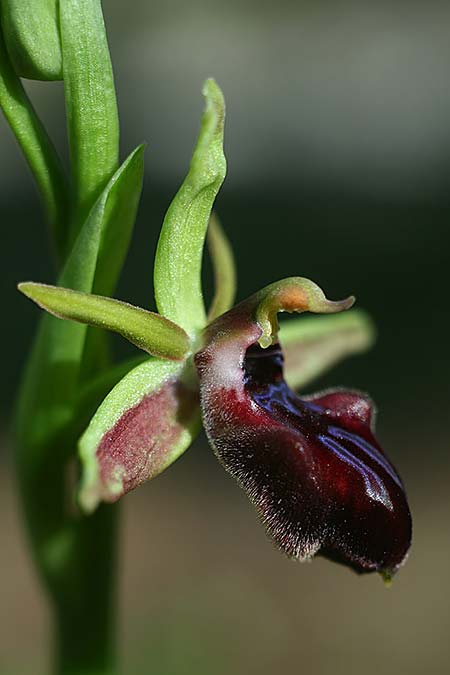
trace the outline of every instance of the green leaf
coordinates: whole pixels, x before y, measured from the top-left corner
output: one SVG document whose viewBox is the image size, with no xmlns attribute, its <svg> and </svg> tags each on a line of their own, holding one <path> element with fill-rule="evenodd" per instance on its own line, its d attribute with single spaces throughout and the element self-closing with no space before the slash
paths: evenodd
<svg viewBox="0 0 450 675">
<path fill-rule="evenodd" d="M 37 80 L 62 80 L 62 65 L 61 48 L 58 25 L 59 21 L 58 6 L 58 0 L 5 0 L 0 3 L 2 26 L 8 51 L 16 72 L 21 77 Z"/>
<path fill-rule="evenodd" d="M 154 356 L 176 360 L 183 360 L 189 352 L 190 342 L 186 333 L 178 326 L 160 315 L 112 298 L 79 292 L 64 288 L 31 282 L 21 282 L 18 287 L 21 292 L 51 314 L 61 319 L 67 319 L 116 332 L 136 346 Z"/>
<path fill-rule="evenodd" d="M 201 273 L 204 242 L 213 203 L 225 176 L 226 162 L 223 152 L 223 137 L 225 108 L 222 94 L 216 83 L 210 79 L 205 84 L 203 91 L 206 101 L 206 107 L 202 119 L 200 132 L 187 176 L 169 208 L 163 224 L 156 253 L 154 273 L 155 298 L 159 312 L 184 328 L 188 334 L 193 335 L 205 326 L 206 318 L 201 286 Z"/>
<path fill-rule="evenodd" d="M 88 212 L 117 167 L 119 146 L 119 124 L 112 67 L 108 47 L 100 0 L 60 0 L 60 26 L 63 63 L 63 71 L 74 196 L 73 238 L 85 219 Z"/>
<path fill-rule="evenodd" d="M 58 320 L 47 315 L 42 320 L 26 371 L 20 397 L 17 421 L 17 430 L 20 446 L 39 448 L 52 436 L 69 423 L 74 409 L 74 396 L 84 349 L 87 326 Z M 94 286 L 98 265 L 106 265 L 108 261 L 102 248 L 103 242 L 109 237 L 108 232 L 123 228 L 128 231 L 132 226 L 136 210 L 125 208 L 128 203 L 136 204 L 141 185 L 136 179 L 142 175 L 142 148 L 138 148 L 127 159 L 113 177 L 92 209 L 77 239 L 59 280 L 60 285 L 88 293 Z"/>
<path fill-rule="evenodd" d="M 68 185 L 61 163 L 53 145 L 45 129 L 37 115 L 28 97 L 18 76 L 11 65 L 0 31 L 0 105 L 7 120 L 23 152 L 36 181 L 44 203 L 47 217 L 59 257 L 62 259 L 66 244 L 68 225 L 67 221 Z"/>
<path fill-rule="evenodd" d="M 232 247 L 217 217 L 213 212 L 209 222 L 207 242 L 213 266 L 215 285 L 215 293 L 208 314 L 208 322 L 212 321 L 223 313 L 229 310 L 233 306 L 236 292 L 237 276 L 235 262 Z"/>
<path fill-rule="evenodd" d="M 152 358 L 136 367 L 117 384 L 100 406 L 79 443 L 80 455 L 84 470 L 79 498 L 80 504 L 87 513 L 93 511 L 100 501 L 114 502 L 125 493 L 162 472 L 188 448 L 199 429 L 200 415 L 197 392 L 190 385 L 190 375 L 182 364 Z"/>
<path fill-rule="evenodd" d="M 279 335 L 285 359 L 285 379 L 292 388 L 303 387 L 321 375 L 345 357 L 368 350 L 375 341 L 375 329 L 373 323 L 368 314 L 361 310 L 352 310 L 339 315 L 292 319 L 281 324 Z"/>
</svg>

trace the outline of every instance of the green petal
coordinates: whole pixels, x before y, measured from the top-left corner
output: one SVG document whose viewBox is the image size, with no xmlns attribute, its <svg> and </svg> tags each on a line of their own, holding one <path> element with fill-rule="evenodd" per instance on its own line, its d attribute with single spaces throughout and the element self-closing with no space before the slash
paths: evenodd
<svg viewBox="0 0 450 675">
<path fill-rule="evenodd" d="M 21 77 L 36 80 L 62 80 L 62 61 L 59 29 L 58 0 L 5 0 L 0 3 L 2 26 L 8 51 L 16 72 Z"/>
<path fill-rule="evenodd" d="M 190 342 L 186 333 L 178 326 L 160 315 L 112 298 L 82 293 L 65 288 L 30 282 L 25 282 L 18 285 L 19 290 L 41 307 L 58 318 L 71 320 L 112 331 L 121 335 L 137 347 L 155 356 L 181 361 L 189 352 Z"/>
<path fill-rule="evenodd" d="M 375 339 L 375 329 L 373 323 L 368 314 L 361 310 L 352 310 L 341 315 L 293 319 L 281 324 L 279 335 L 285 359 L 285 379 L 292 388 L 303 387 L 321 375 L 345 357 L 366 351 L 371 347 Z"/>
<path fill-rule="evenodd" d="M 213 203 L 225 176 L 226 162 L 223 152 L 223 137 L 225 108 L 222 94 L 214 80 L 207 80 L 203 90 L 206 100 L 206 108 L 202 118 L 201 129 L 188 174 L 167 212 L 160 235 L 155 261 L 154 276 L 155 297 L 159 312 L 184 328 L 188 334 L 193 335 L 205 326 L 206 318 L 201 286 L 201 273 L 204 242 Z"/>
<path fill-rule="evenodd" d="M 215 293 L 208 314 L 208 321 L 212 321 L 223 313 L 227 311 L 233 306 L 236 292 L 237 276 L 235 262 L 232 247 L 217 217 L 213 212 L 209 222 L 207 242 L 213 266 L 215 285 Z"/>
<path fill-rule="evenodd" d="M 79 499 L 81 507 L 88 512 L 94 510 L 100 501 L 114 502 L 125 493 L 162 472 L 188 448 L 199 429 L 200 416 L 197 393 L 189 384 L 188 377 L 183 377 L 183 364 L 151 359 L 138 366 L 122 379 L 110 393 L 99 408 L 79 443 L 81 461 L 83 465 L 83 476 Z"/>
</svg>

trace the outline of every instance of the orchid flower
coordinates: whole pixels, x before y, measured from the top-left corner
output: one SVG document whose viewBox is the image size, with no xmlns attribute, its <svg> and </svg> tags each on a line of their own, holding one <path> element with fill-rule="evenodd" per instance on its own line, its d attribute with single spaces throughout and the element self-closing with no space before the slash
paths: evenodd
<svg viewBox="0 0 450 675">
<path fill-rule="evenodd" d="M 411 518 L 402 481 L 374 435 L 375 406 L 366 394 L 338 388 L 303 397 L 295 392 L 344 357 L 367 349 L 374 339 L 371 320 L 361 311 L 349 310 L 355 298 L 331 302 L 313 281 L 296 276 L 271 284 L 233 307 L 236 282 L 232 250 L 211 208 L 225 176 L 226 165 L 223 151 L 224 97 L 213 80 L 207 80 L 204 90 L 206 105 L 199 136 L 187 176 L 169 208 L 162 227 L 154 265 L 156 313 L 111 298 L 62 287 L 29 282 L 18 285 L 22 292 L 56 317 L 116 331 L 147 354 L 116 383 L 101 404 L 78 443 L 83 472 L 78 501 L 85 512 L 92 512 L 100 502 L 112 502 L 169 467 L 191 444 L 202 424 L 218 459 L 247 493 L 272 539 L 287 555 L 303 561 L 319 554 L 345 564 L 359 572 L 377 571 L 389 579 L 405 561 L 411 542 Z M 206 233 L 217 285 L 209 313 L 205 309 L 201 281 L 203 249 Z M 292 319 L 278 327 L 277 312 L 308 312 L 325 316 Z"/>
</svg>

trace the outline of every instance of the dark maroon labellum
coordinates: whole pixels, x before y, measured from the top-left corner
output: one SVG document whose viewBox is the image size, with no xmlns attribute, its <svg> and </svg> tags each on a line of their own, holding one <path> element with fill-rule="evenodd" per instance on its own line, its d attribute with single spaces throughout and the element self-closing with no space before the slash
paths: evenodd
<svg viewBox="0 0 450 675">
<path fill-rule="evenodd" d="M 359 572 L 378 571 L 389 578 L 405 560 L 411 542 L 411 519 L 403 485 L 395 469 L 381 449 L 372 431 L 373 404 L 366 396 L 352 391 L 334 390 L 302 399 L 290 389 L 283 378 L 283 357 L 279 344 L 263 350 L 257 343 L 259 329 L 253 323 L 238 329 L 236 317 L 224 316 L 217 331 L 210 330 L 210 342 L 195 358 L 200 377 L 205 428 L 220 461 L 239 482 L 255 505 L 270 535 L 287 554 L 298 559 L 306 559 L 318 553 L 347 565 Z"/>
</svg>

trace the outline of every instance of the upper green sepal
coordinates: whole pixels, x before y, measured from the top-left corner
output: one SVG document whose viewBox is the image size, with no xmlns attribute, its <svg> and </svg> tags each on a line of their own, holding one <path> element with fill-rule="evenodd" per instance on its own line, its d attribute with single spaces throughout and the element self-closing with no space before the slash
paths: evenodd
<svg viewBox="0 0 450 675">
<path fill-rule="evenodd" d="M 62 79 L 62 63 L 61 44 L 59 32 L 58 0 L 6 0 L 2 0 L 0 5 L 2 29 L 10 58 L 16 72 L 21 77 L 36 80 L 50 81 Z"/>
<path fill-rule="evenodd" d="M 203 91 L 206 101 L 206 106 L 202 119 L 200 132 L 187 176 L 170 206 L 165 217 L 159 240 L 155 259 L 154 274 L 155 299 L 159 312 L 184 328 L 188 334 L 194 335 L 206 325 L 206 315 L 201 284 L 201 273 L 204 242 L 213 204 L 225 176 L 226 162 L 223 151 L 223 141 L 225 106 L 222 93 L 214 80 L 210 79 L 205 82 Z"/>
<path fill-rule="evenodd" d="M 23 282 L 18 285 L 18 289 L 42 308 L 59 318 L 72 320 L 92 326 L 104 328 L 120 334 L 137 347 L 155 356 L 176 360 L 183 360 L 189 353 L 190 343 L 188 336 L 180 327 L 160 315 L 112 298 L 89 294 L 59 287 L 31 282 Z"/>
</svg>

